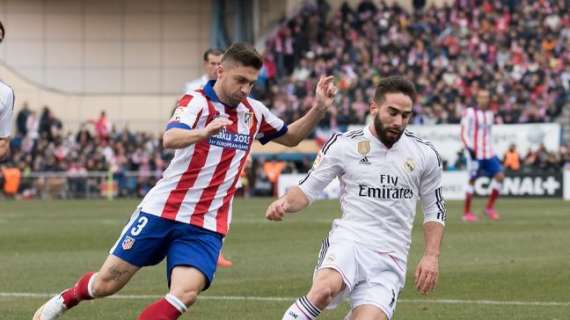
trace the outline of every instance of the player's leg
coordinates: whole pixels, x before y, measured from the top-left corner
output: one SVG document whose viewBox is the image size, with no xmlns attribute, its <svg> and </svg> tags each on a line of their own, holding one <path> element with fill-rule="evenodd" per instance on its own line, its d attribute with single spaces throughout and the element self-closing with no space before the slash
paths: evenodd
<svg viewBox="0 0 570 320">
<path fill-rule="evenodd" d="M 493 178 L 490 187 L 491 191 L 485 208 L 485 212 L 488 218 L 492 220 L 496 220 L 500 218 L 495 208 L 495 203 L 500 194 L 502 186 L 502 182 L 504 181 L 504 174 L 499 159 L 495 157 L 490 159 L 488 165 L 488 170 Z"/>
<path fill-rule="evenodd" d="M 195 268 L 183 266 L 177 266 L 172 270 L 171 277 L 171 283 L 170 292 L 164 297 L 147 306 L 139 316 L 137 320 L 154 320 L 158 319 L 165 320 L 171 320 L 178 319 L 191 305 L 195 303 L 200 292 L 206 288 L 208 281 L 202 272 Z"/>
<path fill-rule="evenodd" d="M 137 320 L 172 320 L 177 319 L 196 301 L 199 294 L 208 288 L 213 280 L 216 269 L 217 259 L 220 253 L 222 245 L 222 236 L 217 233 L 190 225 L 176 222 L 175 230 L 171 235 L 172 239 L 167 250 L 167 276 L 170 289 L 167 295 L 147 306 L 139 316 Z"/>
<path fill-rule="evenodd" d="M 233 266 L 233 265 L 232 261 L 229 260 L 224 257 L 223 251 L 220 251 L 217 262 L 217 266 L 223 268 L 229 268 Z M 225 243 L 225 238 L 224 241 Z"/>
<path fill-rule="evenodd" d="M 56 320 L 67 310 L 71 309 L 81 301 L 104 297 L 118 292 L 132 277 L 141 267 L 156 264 L 164 258 L 164 254 L 161 250 L 167 234 L 170 222 L 158 217 L 136 211 L 128 222 L 103 265 L 97 273 L 90 272 L 83 275 L 74 286 L 55 296 L 37 310 L 33 320 Z"/>
<path fill-rule="evenodd" d="M 306 296 L 301 297 L 294 302 L 284 314 L 282 320 L 310 320 L 315 319 L 320 315 L 321 311 L 329 305 L 333 300 L 338 295 L 346 288 L 342 276 L 336 269 L 324 268 L 317 272 L 311 288 Z"/>
<path fill-rule="evenodd" d="M 98 273 L 90 272 L 83 275 L 72 287 L 53 297 L 49 300 L 37 310 L 33 318 L 35 320 L 53 320 L 57 319 L 66 311 L 76 306 L 82 301 L 105 297 L 113 294 L 117 292 L 126 285 L 139 268 L 113 255 L 109 255 Z"/>
<path fill-rule="evenodd" d="M 344 290 L 350 290 L 351 283 L 359 282 L 355 279 L 357 263 L 356 263 L 354 243 L 350 241 L 336 241 L 328 237 L 323 240 L 313 279 L 313 283 L 307 295 L 298 299 L 288 308 L 283 316 L 282 320 L 304 320 L 317 318 L 322 310 L 327 307 L 333 308 L 342 300 Z"/>
<path fill-rule="evenodd" d="M 464 212 L 462 220 L 468 222 L 473 222 L 478 220 L 476 215 L 472 211 L 472 203 L 474 192 L 474 184 L 478 174 L 479 168 L 479 163 L 477 159 L 471 159 L 469 155 L 466 156 L 467 162 L 467 166 L 469 177 L 468 183 L 465 188 Z"/>
<path fill-rule="evenodd" d="M 352 313 L 349 319 L 352 320 L 388 320 L 387 315 L 378 307 L 373 305 L 365 304 L 366 305 L 361 305 L 352 310 Z"/>
<path fill-rule="evenodd" d="M 473 213 L 472 208 L 472 202 L 474 194 L 474 186 L 475 180 L 474 178 L 470 178 L 467 185 L 466 184 L 465 193 L 464 208 L 463 221 L 469 222 L 473 222 L 478 220 L 477 216 Z"/>
</svg>

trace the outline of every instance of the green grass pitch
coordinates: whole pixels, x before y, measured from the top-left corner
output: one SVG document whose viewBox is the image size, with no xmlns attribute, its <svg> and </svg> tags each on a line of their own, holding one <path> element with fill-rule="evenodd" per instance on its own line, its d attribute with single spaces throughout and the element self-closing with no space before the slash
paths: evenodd
<svg viewBox="0 0 570 320">
<path fill-rule="evenodd" d="M 504 218 L 496 222 L 483 221 L 473 224 L 461 223 L 462 202 L 448 202 L 449 219 L 440 260 L 441 277 L 438 289 L 425 298 L 414 291 L 412 275 L 423 249 L 420 211 L 417 216 L 408 268 L 408 282 L 401 295 L 394 319 L 403 320 L 467 319 L 471 320 L 506 319 L 570 319 L 570 203 L 557 200 L 500 199 L 497 206 Z M 57 292 L 71 285 L 84 271 L 97 270 L 136 205 L 137 201 L 34 201 L 22 202 L 1 200 L 0 205 L 0 320 L 31 319 L 35 309 L 46 300 L 41 294 Z M 313 268 L 322 239 L 329 230 L 332 219 L 340 214 L 337 200 L 317 202 L 304 212 L 277 224 L 263 219 L 265 209 L 270 199 L 237 200 L 234 204 L 234 221 L 223 252 L 236 264 L 233 268 L 219 270 L 213 285 L 182 319 L 254 319 L 279 319 L 295 297 L 305 294 L 310 285 Z M 62 319 L 134 319 L 144 306 L 167 291 L 163 264 L 142 270 L 120 294 L 122 299 L 106 299 L 84 303 L 66 314 Z M 335 310 L 326 312 L 318 319 L 342 319 L 349 307 L 345 304 Z M 474 205 L 479 212 L 484 200 L 477 200 Z"/>
</svg>

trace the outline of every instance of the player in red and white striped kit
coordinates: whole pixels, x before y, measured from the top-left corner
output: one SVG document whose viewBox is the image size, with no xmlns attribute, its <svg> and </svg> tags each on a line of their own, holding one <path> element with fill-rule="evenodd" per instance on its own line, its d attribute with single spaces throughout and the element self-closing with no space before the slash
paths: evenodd
<svg viewBox="0 0 570 320">
<path fill-rule="evenodd" d="M 478 108 L 467 108 L 464 113 L 461 123 L 461 138 L 465 148 L 468 168 L 469 172 L 469 181 L 466 187 L 466 193 L 463 220 L 467 222 L 472 222 L 478 220 L 477 216 L 471 211 L 471 206 L 474 190 L 474 185 L 476 178 L 482 175 L 492 177 L 492 181 L 490 185 L 491 191 L 489 198 L 484 211 L 488 218 L 493 220 L 499 219 L 499 215 L 495 209 L 495 203 L 500 193 L 504 176 L 502 166 L 500 161 L 493 151 L 492 142 L 492 126 L 494 122 L 494 114 L 489 108 L 489 91 L 485 90 L 480 90 L 477 94 Z"/>
<path fill-rule="evenodd" d="M 81 301 L 108 296 L 118 292 L 141 267 L 157 264 L 167 257 L 167 275 L 170 291 L 165 297 L 146 307 L 137 320 L 175 320 L 194 303 L 200 293 L 208 288 L 212 281 L 223 238 L 228 232 L 232 214 L 232 202 L 240 172 L 245 163 L 255 137 L 264 143 L 271 140 L 287 146 L 295 146 L 312 131 L 332 103 L 336 89 L 332 83 L 333 77 L 321 78 L 317 85 L 315 105 L 302 117 L 288 126 L 273 114 L 260 102 L 248 97 L 262 65 L 261 56 L 252 48 L 243 44 L 234 44 L 225 52 L 218 70 L 218 80 L 209 82 L 201 91 L 193 92 L 182 97 L 163 137 L 164 147 L 177 149 L 174 158 L 161 179 L 148 193 L 139 205 L 98 273 L 87 273 L 72 287 L 55 296 L 37 310 L 33 320 L 54 320 Z"/>
</svg>

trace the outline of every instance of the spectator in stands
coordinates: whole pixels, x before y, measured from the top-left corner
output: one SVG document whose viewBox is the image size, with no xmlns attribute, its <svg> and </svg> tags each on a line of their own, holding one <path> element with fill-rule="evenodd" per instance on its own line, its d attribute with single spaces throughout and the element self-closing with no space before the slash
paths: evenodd
<svg viewBox="0 0 570 320">
<path fill-rule="evenodd" d="M 31 110 L 30 110 L 27 102 L 22 103 L 22 108 L 17 114 L 16 119 L 16 123 L 17 135 L 21 137 L 25 137 L 27 134 L 28 130 L 27 121 L 29 116 L 31 112 Z"/>
<path fill-rule="evenodd" d="M 97 138 L 102 140 L 107 139 L 110 133 L 111 129 L 111 124 L 107 116 L 105 111 L 101 111 L 99 118 L 94 120 L 91 120 L 90 123 L 94 125 L 95 130 L 95 134 Z"/>
<path fill-rule="evenodd" d="M 516 145 L 512 143 L 509 147 L 508 151 L 504 154 L 503 164 L 506 170 L 514 171 L 515 172 L 520 170 L 520 158 L 518 153 L 516 149 Z"/>
<path fill-rule="evenodd" d="M 420 108 L 415 108 L 416 114 L 415 123 L 458 123 L 463 108 L 472 101 L 474 93 L 486 86 L 493 98 L 491 109 L 497 113 L 497 123 L 545 122 L 553 120 L 560 116 L 563 106 L 568 104 L 570 93 L 570 21 L 566 12 L 570 10 L 568 2 L 545 1 L 525 2 L 515 5 L 501 1 L 490 2 L 460 1 L 440 7 L 431 6 L 409 14 L 398 5 L 362 0 L 355 10 L 345 3 L 332 15 L 321 14 L 311 2 L 296 15 L 284 22 L 275 35 L 268 40 L 267 57 L 275 57 L 277 74 L 293 76 L 280 78 L 268 90 L 276 93 L 285 88 L 299 88 L 322 73 L 335 73 L 339 80 L 339 87 L 351 102 L 356 101 L 360 91 L 367 92 L 364 101 L 370 101 L 370 93 L 365 91 L 385 75 L 392 73 L 408 74 L 416 78 L 419 85 Z M 275 94 L 270 105 L 276 108 L 282 100 Z M 296 37 L 296 30 L 307 30 L 308 37 Z M 422 7 L 424 1 L 415 1 L 416 8 Z M 361 124 L 364 117 L 358 116 L 355 122 Z M 330 121 L 324 121 L 321 125 L 330 126 Z M 334 117 L 345 117 L 341 112 Z"/>
</svg>

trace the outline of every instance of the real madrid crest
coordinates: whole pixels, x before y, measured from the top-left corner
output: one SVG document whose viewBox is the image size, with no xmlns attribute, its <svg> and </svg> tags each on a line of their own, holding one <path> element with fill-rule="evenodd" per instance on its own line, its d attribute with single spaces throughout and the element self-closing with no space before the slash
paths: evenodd
<svg viewBox="0 0 570 320">
<path fill-rule="evenodd" d="M 368 140 L 364 140 L 357 143 L 357 150 L 359 154 L 363 157 L 360 161 L 359 163 L 362 164 L 370 164 L 369 159 L 368 161 L 367 156 L 370 151 L 370 141 Z"/>
<path fill-rule="evenodd" d="M 407 171 L 412 172 L 415 170 L 416 164 L 414 160 L 409 158 L 405 161 L 404 166 L 404 167 Z"/>
</svg>

